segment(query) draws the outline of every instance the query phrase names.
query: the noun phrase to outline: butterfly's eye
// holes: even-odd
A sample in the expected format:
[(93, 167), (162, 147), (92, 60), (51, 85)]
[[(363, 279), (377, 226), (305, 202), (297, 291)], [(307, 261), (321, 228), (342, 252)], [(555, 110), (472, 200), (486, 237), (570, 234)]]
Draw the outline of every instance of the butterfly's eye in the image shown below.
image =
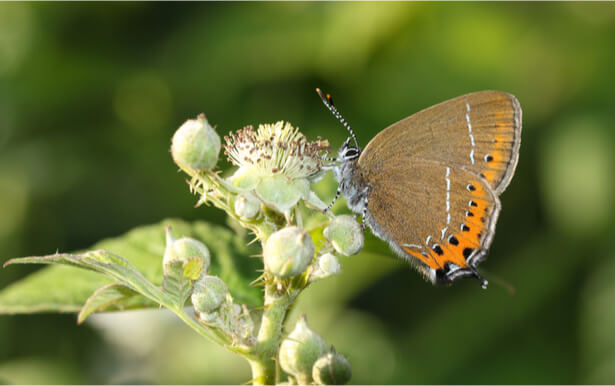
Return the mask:
[(344, 153), (344, 158), (347, 159), (353, 159), (358, 157), (359, 155), (359, 150), (355, 148), (347, 148), (345, 152)]

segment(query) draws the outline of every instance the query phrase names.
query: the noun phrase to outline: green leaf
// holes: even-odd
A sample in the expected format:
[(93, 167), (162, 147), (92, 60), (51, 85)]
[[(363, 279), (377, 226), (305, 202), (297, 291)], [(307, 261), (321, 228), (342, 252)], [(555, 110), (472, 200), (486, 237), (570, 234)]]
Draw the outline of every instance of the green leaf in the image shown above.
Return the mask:
[(138, 293), (124, 285), (119, 283), (112, 283), (102, 287), (93, 293), (83, 306), (78, 316), (78, 323), (80, 324), (92, 313), (108, 309), (108, 307), (121, 301), (137, 295)]
[[(256, 252), (248, 250), (245, 240), (224, 227), (200, 221), (192, 223), (174, 219), (169, 219), (156, 224), (136, 228), (119, 237), (104, 240), (94, 245), (92, 249), (104, 249), (124, 258), (140, 272), (145, 279), (158, 286), (162, 285), (163, 279), (162, 258), (165, 248), (165, 226), (171, 225), (177, 235), (195, 238), (204, 242), (212, 253), (212, 262), (209, 270), (210, 274), (220, 276), (226, 283), (235, 299), (250, 306), (260, 305), (261, 300), (260, 289), (248, 285), (258, 276), (256, 271), (263, 264), (257, 259), (253, 259), (246, 257)], [(24, 278), (13, 283), (0, 291), (0, 314), (30, 313), (37, 312), (78, 312), (94, 292), (111, 283), (110, 279), (97, 273), (69, 266), (54, 265), (40, 270)], [(105, 311), (158, 307), (155, 303), (140, 294), (120, 300), (106, 307)]]
[(164, 303), (164, 299), (162, 291), (150, 282), (137, 270), (135, 266), (123, 258), (105, 250), (96, 250), (80, 254), (60, 254), (12, 259), (6, 262), (5, 266), (13, 264), (58, 264), (71, 266), (81, 268), (100, 273), (115, 281), (119, 282), (152, 300)]

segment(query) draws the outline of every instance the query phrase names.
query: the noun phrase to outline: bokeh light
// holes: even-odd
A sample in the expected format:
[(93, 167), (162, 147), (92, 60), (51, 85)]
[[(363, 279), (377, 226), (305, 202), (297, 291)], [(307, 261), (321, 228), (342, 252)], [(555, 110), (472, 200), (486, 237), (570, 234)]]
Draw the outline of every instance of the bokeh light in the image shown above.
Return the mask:
[(615, 145), (608, 126), (600, 117), (591, 116), (571, 118), (556, 126), (549, 137), (544, 139), (540, 162), (541, 168), (540, 178), (545, 206), (553, 226), (562, 228), (571, 236), (600, 235), (612, 219), (614, 208), (615, 186), (615, 155), (613, 151)]

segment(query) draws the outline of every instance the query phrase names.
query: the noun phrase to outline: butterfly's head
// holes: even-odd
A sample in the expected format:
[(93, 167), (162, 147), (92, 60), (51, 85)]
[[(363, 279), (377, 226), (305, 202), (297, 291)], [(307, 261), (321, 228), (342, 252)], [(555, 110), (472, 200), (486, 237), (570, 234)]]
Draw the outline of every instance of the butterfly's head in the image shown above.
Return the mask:
[(350, 136), (343, 144), (338, 152), (337, 162), (346, 162), (354, 160), (358, 158), (361, 154), (361, 150), (359, 147), (350, 145)]
[(364, 214), (366, 206), (366, 199), (368, 192), (366, 183), (363, 177), (358, 164), (361, 153), (361, 148), (351, 143), (352, 138), (348, 138), (343, 144), (339, 150), (334, 163), (330, 165), (335, 178), (339, 183), (338, 190), (338, 194), (342, 194), (346, 199), (347, 206), (354, 212), (358, 214)]

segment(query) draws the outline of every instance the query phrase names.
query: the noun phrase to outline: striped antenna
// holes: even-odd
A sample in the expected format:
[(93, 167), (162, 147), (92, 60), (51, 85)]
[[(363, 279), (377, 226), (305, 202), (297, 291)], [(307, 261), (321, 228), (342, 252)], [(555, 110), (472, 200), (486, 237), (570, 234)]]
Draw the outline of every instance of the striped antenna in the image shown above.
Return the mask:
[(345, 120), (339, 112), (335, 106), (329, 93), (325, 95), (319, 88), (316, 88), (316, 91), (320, 97), (324, 104), (331, 112), (342, 124), (350, 133), (355, 143), (357, 149), (360, 149), (358, 142), (354, 133), (349, 124)]

